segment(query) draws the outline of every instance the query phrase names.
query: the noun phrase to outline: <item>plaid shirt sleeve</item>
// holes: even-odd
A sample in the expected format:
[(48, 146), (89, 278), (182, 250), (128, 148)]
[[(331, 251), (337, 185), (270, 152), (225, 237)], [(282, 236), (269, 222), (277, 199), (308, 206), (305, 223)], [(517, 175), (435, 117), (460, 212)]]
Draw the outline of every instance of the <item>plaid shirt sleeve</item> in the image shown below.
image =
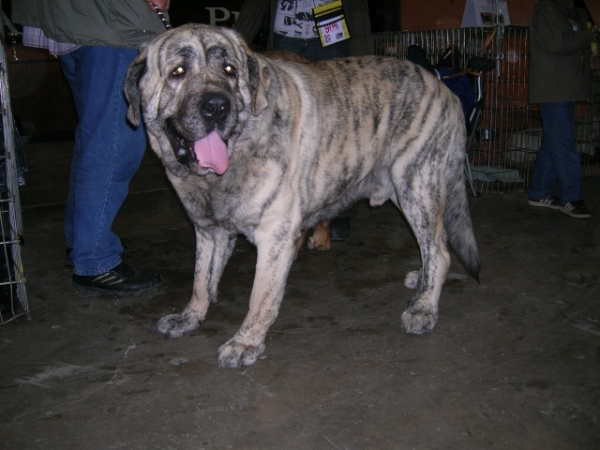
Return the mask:
[(60, 55), (68, 53), (80, 47), (79, 45), (68, 43), (58, 42), (46, 37), (42, 30), (34, 27), (24, 26), (22, 40), (23, 38), (23, 45), (31, 47), (47, 49), (51, 55)]

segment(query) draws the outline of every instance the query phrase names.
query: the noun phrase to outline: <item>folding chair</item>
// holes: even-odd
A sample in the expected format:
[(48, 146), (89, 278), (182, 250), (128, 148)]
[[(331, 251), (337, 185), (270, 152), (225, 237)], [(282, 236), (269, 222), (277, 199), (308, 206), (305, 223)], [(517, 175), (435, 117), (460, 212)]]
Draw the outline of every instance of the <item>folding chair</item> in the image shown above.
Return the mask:
[(484, 57), (475, 57), (470, 59), (466, 69), (456, 68), (459, 64), (459, 53), (455, 45), (451, 45), (440, 58), (437, 66), (432, 66), (427, 59), (424, 51), (420, 46), (412, 45), (408, 47), (408, 60), (420, 65), (436, 75), (461, 101), (465, 118), (467, 133), (467, 143), (465, 157), (465, 170), (468, 182), (474, 198), (478, 196), (475, 187), (469, 160), (468, 151), (473, 141), (476, 130), (481, 120), (483, 108), (483, 74), (495, 68), (495, 61)]
[[(475, 95), (473, 104), (469, 112), (465, 114), (467, 134), (467, 142), (465, 156), (465, 170), (472, 193), (474, 197), (478, 197), (475, 187), (469, 160), (468, 150), (470, 149), (477, 129), (480, 123), (483, 111), (483, 74), (494, 69), (496, 65), (495, 61), (484, 57), (474, 57), (469, 60), (467, 64), (467, 69), (459, 71), (456, 76), (464, 76), (468, 77), (473, 86), (473, 90)], [(450, 85), (450, 89), (454, 91)]]

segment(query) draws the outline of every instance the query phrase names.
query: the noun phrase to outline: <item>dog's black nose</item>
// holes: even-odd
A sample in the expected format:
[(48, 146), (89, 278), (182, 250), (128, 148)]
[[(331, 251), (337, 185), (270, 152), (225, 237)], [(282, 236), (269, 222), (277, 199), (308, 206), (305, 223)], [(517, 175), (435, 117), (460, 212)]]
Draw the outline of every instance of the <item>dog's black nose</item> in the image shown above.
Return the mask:
[(200, 105), (200, 112), (203, 118), (207, 120), (209, 123), (213, 123), (218, 126), (222, 126), (229, 114), (230, 110), (230, 101), (222, 95), (218, 94), (210, 94), (203, 99)]

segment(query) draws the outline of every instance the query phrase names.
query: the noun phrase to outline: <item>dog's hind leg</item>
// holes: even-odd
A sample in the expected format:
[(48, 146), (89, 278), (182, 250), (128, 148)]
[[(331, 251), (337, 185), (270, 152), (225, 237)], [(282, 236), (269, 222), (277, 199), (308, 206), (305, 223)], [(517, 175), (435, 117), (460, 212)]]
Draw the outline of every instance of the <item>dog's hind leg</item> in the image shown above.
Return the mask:
[(284, 224), (273, 230), (255, 232), (255, 241), (257, 248), (257, 260), (255, 278), (249, 302), (249, 310), (240, 328), (234, 336), (219, 348), (218, 355), (219, 366), (233, 368), (253, 364), (264, 350), (264, 341), (269, 328), (276, 319), (284, 292), (285, 285), (288, 273), (294, 258), (294, 233), (290, 233), (288, 225)]
[[(446, 234), (443, 221), (443, 194), (439, 192), (432, 192), (430, 182), (432, 173), (421, 177), (417, 176), (411, 189), (401, 189), (399, 195), (401, 208), (415, 235), (421, 252), (422, 266), (418, 275), (414, 272), (409, 273), (405, 282), (409, 287), (418, 289), (415, 295), (409, 302), (401, 318), (402, 324), (408, 333), (419, 334), (433, 330), (436, 325), (438, 317), (438, 305), (442, 287), (450, 265), (450, 256), (446, 244)], [(393, 199), (394, 203), (398, 204), (397, 199)]]
[(224, 230), (216, 228), (202, 229), (196, 226), (196, 256), (193, 289), (192, 297), (184, 311), (178, 314), (171, 314), (163, 317), (158, 321), (156, 330), (169, 338), (177, 338), (198, 328), (205, 318), (210, 303), (217, 303), (217, 287), (225, 266), (235, 246), (235, 237)]

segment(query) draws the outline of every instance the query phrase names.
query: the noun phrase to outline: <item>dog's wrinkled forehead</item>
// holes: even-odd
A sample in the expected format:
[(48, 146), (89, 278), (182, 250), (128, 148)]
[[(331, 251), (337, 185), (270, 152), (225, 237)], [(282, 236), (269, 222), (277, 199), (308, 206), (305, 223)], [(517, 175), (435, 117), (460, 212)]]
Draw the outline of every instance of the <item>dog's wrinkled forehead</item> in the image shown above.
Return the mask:
[(189, 24), (177, 28), (165, 33), (150, 44), (147, 48), (148, 62), (149, 68), (157, 70), (162, 78), (181, 66), (186, 70), (198, 65), (205, 66), (224, 62), (235, 63), (243, 63), (244, 53), (242, 47), (243, 45), (238, 34), (229, 29), (197, 24)]

